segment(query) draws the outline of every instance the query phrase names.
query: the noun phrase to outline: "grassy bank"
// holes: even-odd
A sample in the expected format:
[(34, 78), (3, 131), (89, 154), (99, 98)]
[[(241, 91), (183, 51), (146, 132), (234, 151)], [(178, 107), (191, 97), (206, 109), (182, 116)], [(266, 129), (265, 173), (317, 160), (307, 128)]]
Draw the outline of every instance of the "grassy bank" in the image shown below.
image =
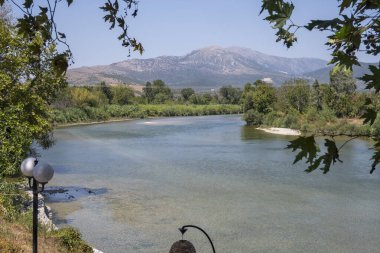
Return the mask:
[(108, 105), (100, 107), (76, 107), (60, 109), (56, 109), (53, 111), (54, 115), (54, 121), (58, 124), (64, 124), (88, 122), (105, 121), (113, 119), (123, 119), (127, 118), (134, 119), (138, 118), (157, 117), (189, 116), (217, 115), (228, 114), (237, 114), (242, 112), (240, 105), (222, 104), (198, 105), (168, 104), (143, 104), (139, 105)]
[[(23, 189), (24, 188), (19, 179), (0, 179), (0, 252), (14, 253), (23, 252), (32, 252), (32, 211), (26, 205), (31, 202)], [(46, 227), (40, 224), (38, 237), (39, 245), (38, 252), (55, 253), (86, 253), (93, 252), (92, 248), (87, 243), (83, 241), (79, 232), (72, 228), (64, 228), (53, 231), (48, 231)]]

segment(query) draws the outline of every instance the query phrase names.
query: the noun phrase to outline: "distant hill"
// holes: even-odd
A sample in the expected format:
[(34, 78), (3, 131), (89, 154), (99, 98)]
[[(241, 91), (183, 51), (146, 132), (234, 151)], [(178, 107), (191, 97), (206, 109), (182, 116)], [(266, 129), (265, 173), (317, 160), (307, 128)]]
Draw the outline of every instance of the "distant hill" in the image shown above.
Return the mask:
[(70, 84), (75, 85), (89, 85), (98, 83), (102, 81), (109, 83), (129, 83), (142, 84), (157, 79), (161, 79), (174, 88), (192, 87), (198, 89), (208, 89), (217, 88), (223, 85), (243, 86), (247, 82), (252, 82), (258, 79), (269, 78), (273, 81), (274, 85), (279, 85), (284, 81), (293, 78), (318, 78), (322, 81), (326, 72), (328, 80), (329, 68), (326, 68), (328, 61), (312, 58), (289, 58), (273, 56), (261, 53), (250, 49), (237, 47), (225, 48), (213, 46), (193, 51), (185, 56), (164, 56), (148, 59), (131, 59), (109, 65), (88, 67), (75, 68), (68, 71), (68, 79)]
[[(309, 79), (317, 79), (319, 82), (324, 83), (328, 83), (329, 81), (329, 74), (333, 66), (329, 66), (310, 72), (304, 73), (303, 75)], [(355, 78), (358, 78), (366, 74), (370, 74), (369, 67), (370, 63), (361, 63), (361, 66), (353, 66), (353, 74)], [(364, 88), (362, 82), (360, 81), (359, 80), (358, 85), (360, 88)]]

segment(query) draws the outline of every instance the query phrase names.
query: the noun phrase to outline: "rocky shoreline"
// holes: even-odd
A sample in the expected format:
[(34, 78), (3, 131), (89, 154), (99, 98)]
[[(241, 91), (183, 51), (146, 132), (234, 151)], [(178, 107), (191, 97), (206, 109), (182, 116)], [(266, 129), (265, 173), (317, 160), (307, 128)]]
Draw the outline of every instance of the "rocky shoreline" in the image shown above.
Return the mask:
[[(45, 204), (45, 198), (40, 192), (38, 195), (38, 222), (46, 226), (48, 231), (59, 229), (53, 222), (53, 213), (50, 207)], [(88, 194), (94, 193), (90, 190), (81, 188), (81, 189), (77, 188), (73, 190), (71, 189), (67, 189), (60, 187), (58, 188), (50, 188), (45, 191), (44, 195), (54, 196), (56, 200), (56, 198), (64, 200), (69, 200), (77, 197), (79, 191), (79, 194), (84, 194), (85, 191)], [(30, 198), (30, 203), (29, 201), (28, 205), (31, 209), (33, 202), (32, 204), (33, 194), (30, 190), (26, 192)], [(105, 253), (97, 249), (93, 248), (93, 253)]]

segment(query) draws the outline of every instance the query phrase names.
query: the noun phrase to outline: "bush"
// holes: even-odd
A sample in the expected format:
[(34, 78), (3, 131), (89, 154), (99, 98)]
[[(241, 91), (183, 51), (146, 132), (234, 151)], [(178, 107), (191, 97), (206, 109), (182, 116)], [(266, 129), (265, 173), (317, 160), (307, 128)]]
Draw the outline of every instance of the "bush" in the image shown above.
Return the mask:
[(379, 138), (380, 136), (380, 115), (378, 114), (376, 119), (374, 123), (371, 127), (370, 133), (371, 131), (371, 136), (373, 136), (377, 138)]
[(281, 112), (273, 111), (265, 115), (264, 114), (263, 123), (264, 125), (276, 127), (280, 127), (282, 123), (282, 120), (284, 116)]
[(244, 120), (246, 121), (247, 125), (254, 126), (258, 126), (262, 124), (263, 122), (263, 114), (260, 113), (252, 109), (250, 110), (248, 110), (244, 115)]
[(12, 182), (8, 182), (0, 178), (0, 217), (1, 217), (7, 220), (12, 221), (16, 220), (20, 216), (21, 212), (24, 208), (25, 203), (28, 201), (28, 197), (25, 192), (22, 191), (17, 183)]
[(282, 122), (282, 127), (295, 129), (299, 129), (301, 128), (300, 121), (301, 116), (299, 113), (292, 111), (291, 110), (285, 117)]
[(312, 122), (316, 121), (319, 117), (319, 114), (316, 108), (314, 107), (309, 107), (305, 114), (305, 116), (308, 122)]
[(60, 229), (52, 232), (52, 235), (59, 240), (61, 244), (71, 252), (86, 253), (92, 253), (93, 249), (87, 244), (82, 240), (81, 235), (79, 231), (73, 228), (62, 228)]
[(332, 109), (328, 108), (322, 108), (324, 109), (320, 111), (319, 116), (320, 114), (320, 119), (324, 121), (325, 122), (335, 122), (336, 120), (336, 114)]
[(90, 121), (100, 121), (107, 120), (111, 118), (137, 118), (156, 117), (187, 116), (210, 115), (231, 114), (236, 114), (241, 112), (241, 106), (237, 105), (220, 105), (216, 104), (208, 105), (184, 105), (176, 104), (172, 105), (168, 104), (160, 104), (120, 105), (115, 105), (117, 104), (96, 108), (92, 107), (57, 109), (53, 111), (54, 120), (58, 123), (70, 123)]

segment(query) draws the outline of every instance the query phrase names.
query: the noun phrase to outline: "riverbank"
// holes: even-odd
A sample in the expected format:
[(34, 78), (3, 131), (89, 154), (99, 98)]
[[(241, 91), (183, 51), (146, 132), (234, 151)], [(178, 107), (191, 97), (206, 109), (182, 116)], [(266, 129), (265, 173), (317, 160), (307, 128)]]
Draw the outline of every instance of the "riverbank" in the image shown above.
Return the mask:
[(196, 105), (172, 104), (140, 104), (136, 105), (109, 105), (101, 107), (75, 107), (60, 109), (53, 109), (53, 118), (56, 125), (60, 127), (101, 123), (123, 121), (133, 119), (151, 118), (160, 117), (189, 116), (202, 116), (213, 115), (236, 114), (242, 113), (242, 109), (240, 105), (224, 104)]
[[(22, 180), (18, 178), (0, 178), (0, 252), (31, 252), (32, 244), (32, 192), (26, 190)], [(72, 252), (89, 253), (93, 252), (98, 253), (101, 252), (89, 246), (83, 239), (79, 231), (71, 227), (58, 228), (52, 221), (52, 212), (51, 208), (45, 205), (45, 198), (39, 193), (38, 200), (38, 221), (39, 219), (38, 248), (38, 252), (61, 253), (74, 253)]]
[[(72, 190), (60, 188), (53, 188), (51, 189), (47, 189), (44, 195), (38, 193), (38, 222), (43, 225), (48, 232), (54, 231), (58, 231), (59, 229), (53, 222), (53, 213), (51, 208), (46, 204), (45, 199), (45, 195), (53, 196), (54, 198), (58, 198), (62, 201), (78, 198), (79, 197), (85, 195), (85, 193), (89, 194), (93, 193), (91, 191), (84, 189), (72, 189)], [(26, 191), (27, 194), (31, 199), (27, 206), (32, 207), (32, 201), (33, 195), (32, 191)], [(104, 253), (97, 249), (93, 248), (92, 247), (93, 253)]]

